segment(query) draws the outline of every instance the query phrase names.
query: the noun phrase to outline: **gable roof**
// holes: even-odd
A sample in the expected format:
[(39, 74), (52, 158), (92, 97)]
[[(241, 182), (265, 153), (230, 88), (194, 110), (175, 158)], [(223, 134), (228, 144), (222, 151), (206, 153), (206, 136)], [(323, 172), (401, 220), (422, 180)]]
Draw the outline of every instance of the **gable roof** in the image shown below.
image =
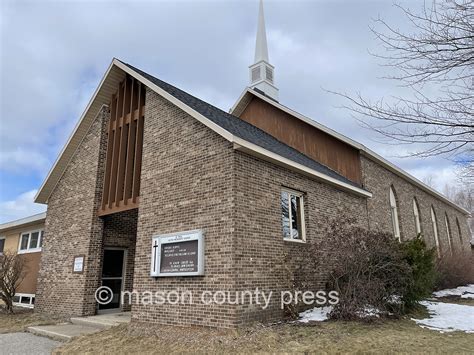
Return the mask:
[(73, 156), (95, 119), (101, 107), (108, 104), (112, 95), (122, 80), (128, 74), (214, 131), (235, 145), (234, 149), (242, 151), (279, 165), (292, 169), (343, 190), (351, 192), (360, 196), (371, 197), (371, 193), (361, 188), (351, 181), (334, 171), (281, 142), (265, 132), (233, 115), (217, 108), (167, 83), (115, 58), (114, 58), (66, 144), (36, 195), (35, 202), (42, 203), (47, 203), (49, 197)]
[(435, 190), (410, 174), (403, 170), (362, 144), (343, 135), (283, 105), (278, 102), (251, 88), (246, 88), (229, 112), (232, 114), (238, 116), (243, 112), (254, 96), (300, 120), (316, 128), (354, 148), (359, 150), (361, 154), (376, 162), (395, 174), (411, 183), (427, 193), (441, 200), (466, 215), (470, 215), (470, 212), (447, 198), (447, 197)]

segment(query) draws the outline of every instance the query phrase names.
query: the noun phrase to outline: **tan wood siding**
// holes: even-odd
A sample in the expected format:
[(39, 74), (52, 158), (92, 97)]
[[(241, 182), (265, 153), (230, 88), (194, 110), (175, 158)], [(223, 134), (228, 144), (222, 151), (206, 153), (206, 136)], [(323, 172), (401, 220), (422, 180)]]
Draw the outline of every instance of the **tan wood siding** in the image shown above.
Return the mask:
[(244, 120), (263, 130), (302, 153), (336, 171), (350, 180), (359, 184), (361, 183), (361, 172), (359, 151), (343, 142), (294, 117), (289, 114), (278, 109), (258, 98), (254, 97), (243, 111), (240, 117)]

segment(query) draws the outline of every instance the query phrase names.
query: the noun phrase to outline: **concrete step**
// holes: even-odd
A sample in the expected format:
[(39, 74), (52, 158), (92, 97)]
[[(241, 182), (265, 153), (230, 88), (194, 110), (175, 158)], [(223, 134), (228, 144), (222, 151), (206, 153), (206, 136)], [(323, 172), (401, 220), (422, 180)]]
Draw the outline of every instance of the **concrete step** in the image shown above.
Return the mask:
[(98, 315), (86, 317), (75, 317), (70, 319), (71, 323), (78, 325), (93, 327), (103, 329), (107, 329), (111, 327), (130, 322), (131, 317), (129, 312), (125, 313), (119, 313)]
[(92, 334), (103, 329), (99, 328), (87, 326), (75, 324), (65, 323), (54, 325), (36, 326), (28, 327), (27, 330), (31, 333), (37, 335), (44, 336), (55, 340), (64, 341), (68, 341), (74, 337), (87, 334)]

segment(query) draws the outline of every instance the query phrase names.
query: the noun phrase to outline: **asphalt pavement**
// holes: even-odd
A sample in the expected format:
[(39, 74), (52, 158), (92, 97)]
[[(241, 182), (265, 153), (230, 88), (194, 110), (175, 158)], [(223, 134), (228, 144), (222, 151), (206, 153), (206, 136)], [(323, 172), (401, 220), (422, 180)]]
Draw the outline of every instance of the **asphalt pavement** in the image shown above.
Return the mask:
[(19, 332), (15, 333), (0, 334), (0, 355), (27, 355), (32, 354), (36, 355), (51, 354), (53, 349), (63, 343), (56, 341), (43, 337), (38, 336), (28, 333)]

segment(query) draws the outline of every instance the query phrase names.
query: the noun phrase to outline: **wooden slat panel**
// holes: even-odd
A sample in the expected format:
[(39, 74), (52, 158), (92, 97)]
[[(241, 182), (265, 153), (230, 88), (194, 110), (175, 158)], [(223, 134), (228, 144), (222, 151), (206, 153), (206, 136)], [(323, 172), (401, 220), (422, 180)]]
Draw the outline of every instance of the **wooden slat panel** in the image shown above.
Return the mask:
[(98, 213), (99, 216), (103, 216), (112, 214), (125, 211), (128, 210), (134, 209), (139, 207), (139, 197), (136, 197), (136, 202), (132, 202), (132, 198), (128, 200), (126, 205), (122, 203), (122, 205), (117, 207), (115, 206), (110, 208), (107, 206), (103, 209), (101, 209)]
[(111, 115), (108, 127), (108, 136), (103, 195), (102, 203), (99, 212), (100, 216), (119, 212), (138, 207), (139, 199), (140, 179), (142, 155), (145, 97), (145, 86), (138, 81), (131, 77), (127, 77), (119, 85), (118, 92), (111, 97)]
[(125, 166), (126, 153), (127, 147), (128, 129), (128, 125), (124, 124), (125, 120), (123, 116), (119, 119), (122, 123), (120, 138), (119, 160), (118, 164), (117, 179), (116, 194), (115, 203), (117, 207), (123, 198), (124, 190)]
[[(119, 156), (120, 140), (120, 129), (117, 124), (114, 134), (114, 147), (112, 159), (112, 165), (110, 179), (109, 198), (108, 205), (110, 209), (115, 201), (117, 181), (117, 176)], [(123, 110), (123, 101), (124, 89), (123, 85), (120, 85), (118, 96), (117, 105), (117, 116), (122, 116)], [(115, 122), (118, 123), (118, 119), (116, 119)]]
[(142, 101), (144, 104), (145, 98), (145, 89), (144, 85), (140, 84), (139, 89), (138, 98), (138, 102), (139, 108), (136, 133), (136, 141), (135, 160), (134, 167), (133, 180), (132, 199), (134, 203), (139, 195), (140, 184), (141, 166), (142, 157), (143, 137), (144, 120), (142, 106), (143, 108)]
[[(132, 118), (130, 113), (129, 117), (131, 118), (128, 126), (128, 145), (126, 161), (125, 177), (124, 192), (124, 204), (128, 204), (128, 199), (130, 199), (132, 195), (133, 181), (133, 175), (135, 156), (135, 152), (136, 132), (137, 122)], [(135, 96), (138, 96), (136, 92), (136, 87), (134, 79), (132, 77), (131, 90), (130, 112), (133, 113), (133, 108), (134, 100)]]
[(112, 95), (110, 110), (110, 116), (108, 124), (107, 148), (106, 153), (106, 158), (105, 171), (102, 199), (102, 208), (103, 210), (108, 202), (109, 198), (110, 178), (111, 172), (112, 156), (114, 140), (114, 134), (112, 121), (116, 119), (116, 94)]

